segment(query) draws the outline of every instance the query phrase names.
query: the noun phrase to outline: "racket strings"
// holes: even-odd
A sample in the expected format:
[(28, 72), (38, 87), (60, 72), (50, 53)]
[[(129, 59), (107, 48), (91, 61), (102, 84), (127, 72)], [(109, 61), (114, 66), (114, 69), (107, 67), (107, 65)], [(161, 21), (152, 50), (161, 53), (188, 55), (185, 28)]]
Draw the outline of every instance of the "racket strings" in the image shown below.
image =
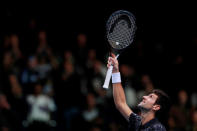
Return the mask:
[(127, 46), (131, 43), (132, 43), (133, 39), (133, 32), (132, 28), (128, 28), (128, 23), (127, 25), (126, 21), (123, 20), (119, 22), (119, 24), (118, 22), (114, 28), (113, 32), (111, 34), (110, 33), (108, 37), (109, 41), (114, 41), (112, 42), (111, 43), (112, 47), (117, 49), (121, 49)]
[[(132, 43), (133, 41), (134, 36), (136, 28), (135, 23), (135, 19), (131, 16), (133, 15), (128, 16), (129, 15), (124, 13), (126, 12), (120, 13), (120, 12), (112, 15), (108, 21), (107, 28), (107, 37), (110, 44), (113, 48), (118, 49), (122, 49), (126, 47)], [(120, 19), (122, 15), (129, 17), (128, 18), (128, 20), (122, 19)], [(130, 28), (129, 26), (130, 24)]]

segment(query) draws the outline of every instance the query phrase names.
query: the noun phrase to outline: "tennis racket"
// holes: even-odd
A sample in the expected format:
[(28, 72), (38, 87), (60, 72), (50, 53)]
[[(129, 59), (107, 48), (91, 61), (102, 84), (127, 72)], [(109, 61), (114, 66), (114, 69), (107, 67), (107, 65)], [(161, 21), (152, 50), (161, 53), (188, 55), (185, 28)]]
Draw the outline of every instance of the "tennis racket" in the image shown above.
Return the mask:
[[(120, 53), (130, 45), (133, 41), (134, 37), (137, 27), (136, 28), (135, 18), (133, 14), (127, 11), (123, 10), (119, 10), (115, 12), (109, 17), (109, 18), (106, 24), (106, 36), (111, 48), (111, 52), (113, 52), (116, 56), (116, 58), (118, 58)], [(108, 68), (103, 88), (108, 88), (112, 73), (113, 67), (112, 65)]]

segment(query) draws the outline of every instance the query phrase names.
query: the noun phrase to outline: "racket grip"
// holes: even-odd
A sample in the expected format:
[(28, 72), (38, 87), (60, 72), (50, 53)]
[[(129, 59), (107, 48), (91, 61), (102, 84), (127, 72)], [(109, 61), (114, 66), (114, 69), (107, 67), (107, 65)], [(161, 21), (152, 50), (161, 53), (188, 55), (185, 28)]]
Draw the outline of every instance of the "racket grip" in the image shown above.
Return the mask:
[(107, 89), (109, 85), (112, 73), (113, 67), (112, 65), (108, 68), (105, 80), (103, 87), (104, 88), (106, 88)]

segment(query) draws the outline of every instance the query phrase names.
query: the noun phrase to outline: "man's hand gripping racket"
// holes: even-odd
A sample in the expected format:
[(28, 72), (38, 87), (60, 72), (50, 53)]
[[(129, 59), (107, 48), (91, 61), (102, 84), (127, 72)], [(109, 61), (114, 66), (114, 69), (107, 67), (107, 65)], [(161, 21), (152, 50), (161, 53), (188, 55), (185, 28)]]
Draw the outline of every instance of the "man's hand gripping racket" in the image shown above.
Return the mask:
[(112, 68), (112, 73), (116, 73), (119, 72), (119, 64), (117, 59), (115, 55), (114, 55), (112, 52), (111, 57), (108, 58), (108, 64), (107, 65), (108, 69), (111, 68)]
[[(135, 34), (136, 28), (135, 19), (134, 15), (127, 11), (123, 10), (119, 10), (119, 11), (114, 12), (109, 18), (106, 25), (106, 31), (107, 39), (111, 47), (111, 51), (116, 55), (112, 55), (112, 57), (116, 59), (118, 58), (120, 53), (133, 42), (133, 39)], [(108, 65), (108, 69), (103, 87), (104, 88), (108, 88), (110, 81), (112, 73), (113, 67), (113, 63), (110, 65)]]

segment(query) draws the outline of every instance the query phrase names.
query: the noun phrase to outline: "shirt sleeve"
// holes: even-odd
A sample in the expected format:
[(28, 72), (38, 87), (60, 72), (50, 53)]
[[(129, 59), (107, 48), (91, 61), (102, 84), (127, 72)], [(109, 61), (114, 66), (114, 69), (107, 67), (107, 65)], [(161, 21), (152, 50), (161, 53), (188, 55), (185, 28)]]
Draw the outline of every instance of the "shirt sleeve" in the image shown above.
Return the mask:
[(141, 117), (138, 115), (134, 113), (131, 113), (130, 117), (129, 118), (129, 130), (133, 130), (134, 131), (138, 130), (141, 124)]
[(32, 95), (28, 95), (30, 96), (27, 96), (27, 103), (31, 105), (33, 105), (35, 101), (35, 99)]
[(49, 106), (50, 111), (52, 111), (52, 112), (56, 110), (56, 106), (54, 100), (53, 99), (49, 99), (48, 108)]
[(161, 124), (155, 124), (152, 128), (152, 130), (157, 131), (166, 131), (166, 128)]

